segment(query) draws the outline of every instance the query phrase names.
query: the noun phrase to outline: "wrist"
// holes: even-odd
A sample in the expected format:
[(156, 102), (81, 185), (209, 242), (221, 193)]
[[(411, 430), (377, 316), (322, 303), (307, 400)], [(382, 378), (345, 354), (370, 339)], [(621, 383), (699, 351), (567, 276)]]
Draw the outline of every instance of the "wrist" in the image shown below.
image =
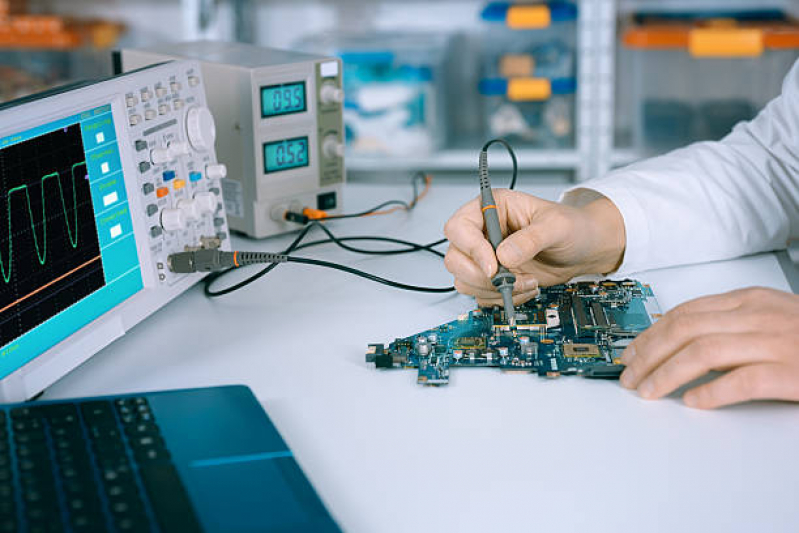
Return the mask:
[(586, 272), (591, 273), (606, 274), (618, 270), (623, 261), (626, 245), (626, 233), (623, 218), (619, 210), (612, 201), (605, 197), (601, 197), (585, 205), (581, 209), (586, 217), (588, 245), (589, 252)]

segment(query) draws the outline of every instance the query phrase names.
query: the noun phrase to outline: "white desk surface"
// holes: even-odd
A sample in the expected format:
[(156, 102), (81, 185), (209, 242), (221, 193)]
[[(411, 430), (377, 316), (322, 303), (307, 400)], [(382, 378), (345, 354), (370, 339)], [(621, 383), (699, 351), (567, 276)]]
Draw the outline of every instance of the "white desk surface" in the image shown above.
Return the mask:
[[(473, 306), (469, 298), (403, 292), (334, 271), (295, 264), (282, 266), (244, 291), (210, 301), (197, 286), (49, 389), (44, 397), (53, 398), (240, 383), (252, 387), (340, 525), (352, 532), (515, 531), (669, 532), (686, 531), (799, 531), (799, 406), (764, 402), (706, 412), (685, 408), (678, 397), (648, 403), (613, 382), (566, 377), (550, 381), (531, 375), (505, 375), (495, 370), (456, 370), (447, 388), (418, 387), (414, 370), (377, 371), (363, 362), (367, 343), (388, 341), (443, 323)], [(751, 285), (789, 288), (772, 254), (739, 260), (643, 273), (638, 278), (651, 283), (664, 311), (689, 298)], [(457, 207), (477, 194), (476, 185), (437, 184), (412, 215), (400, 214), (330, 224), (340, 234), (378, 234), (429, 242), (440, 237), (443, 223)], [(419, 254), (391, 257), (363, 257), (327, 247), (303, 251), (303, 255), (344, 262), (386, 277), (419, 284), (448, 285), (452, 279), (436, 257)], [(370, 206), (384, 199), (409, 196), (408, 186), (350, 184), (345, 205), (350, 211)], [(287, 239), (260, 242), (234, 239), (239, 248), (279, 250)], [(519, 188), (554, 199), (564, 186), (523, 185)]]

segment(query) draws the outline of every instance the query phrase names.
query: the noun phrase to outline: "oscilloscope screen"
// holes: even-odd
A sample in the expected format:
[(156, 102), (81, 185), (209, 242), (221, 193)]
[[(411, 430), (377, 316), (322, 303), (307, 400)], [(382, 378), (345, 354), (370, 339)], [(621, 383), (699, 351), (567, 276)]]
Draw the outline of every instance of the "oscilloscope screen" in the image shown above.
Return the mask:
[(104, 286), (105, 279), (91, 194), (86, 157), (80, 123), (76, 123), (0, 150), (0, 302), (0, 346), (10, 342)]

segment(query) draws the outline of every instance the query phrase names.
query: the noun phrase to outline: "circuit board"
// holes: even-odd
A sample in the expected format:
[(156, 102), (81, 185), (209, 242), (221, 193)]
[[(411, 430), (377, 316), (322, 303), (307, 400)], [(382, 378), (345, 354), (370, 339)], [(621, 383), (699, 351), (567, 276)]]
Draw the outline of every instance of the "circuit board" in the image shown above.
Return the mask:
[(482, 307), (459, 316), (456, 320), (411, 336), (397, 339), (388, 345), (370, 343), (366, 356), (367, 363), (374, 363), (377, 368), (417, 368), (419, 384), (437, 386), (449, 384), (450, 368), (466, 367), (477, 368), (490, 367), (512, 372), (535, 373), (542, 377), (556, 378), (562, 375), (577, 375), (589, 378), (617, 379), (624, 368), (619, 359), (625, 347), (640, 333), (660, 317), (660, 310), (650, 286), (631, 280), (616, 281), (607, 280), (596, 282), (580, 282), (543, 288), (538, 297), (516, 308), (517, 331), (515, 336), (509, 326), (505, 312), (499, 307)]

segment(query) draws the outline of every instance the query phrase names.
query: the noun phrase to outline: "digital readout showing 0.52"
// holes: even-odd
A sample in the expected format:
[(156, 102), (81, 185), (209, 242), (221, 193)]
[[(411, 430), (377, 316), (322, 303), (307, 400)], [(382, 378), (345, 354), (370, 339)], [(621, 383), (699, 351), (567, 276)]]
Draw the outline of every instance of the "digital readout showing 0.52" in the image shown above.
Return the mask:
[(309, 142), (307, 136), (266, 143), (263, 145), (264, 153), (264, 172), (269, 173), (301, 167), (309, 166), (308, 147)]
[(261, 88), (262, 118), (272, 117), (306, 111), (306, 99), (305, 82), (296, 82), (269, 86)]

